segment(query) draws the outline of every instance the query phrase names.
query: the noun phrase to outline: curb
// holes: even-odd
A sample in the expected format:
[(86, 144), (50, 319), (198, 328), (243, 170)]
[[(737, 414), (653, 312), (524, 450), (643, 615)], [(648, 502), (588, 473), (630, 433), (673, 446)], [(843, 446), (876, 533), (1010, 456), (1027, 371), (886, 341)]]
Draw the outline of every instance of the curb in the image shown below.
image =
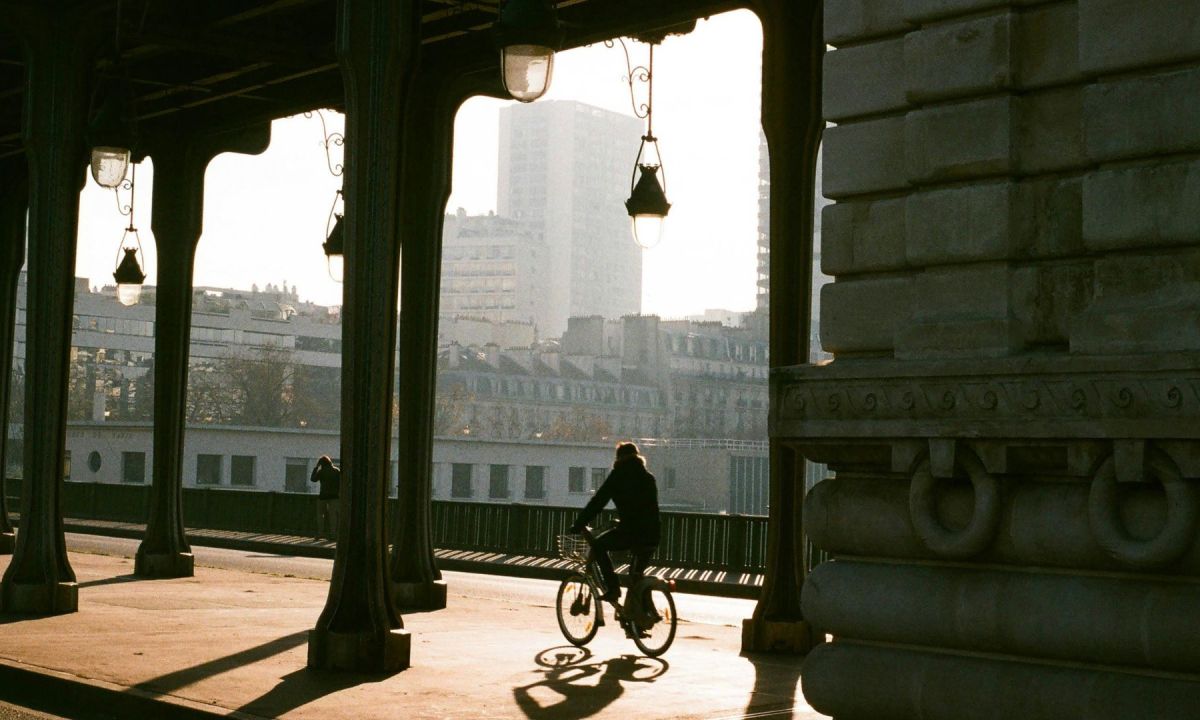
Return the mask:
[(102, 681), (84, 678), (43, 668), (34, 668), (0, 658), (0, 699), (35, 710), (77, 720), (125, 720), (129, 718), (159, 718), (176, 720), (261, 720), (258, 716), (134, 688), (127, 688)]

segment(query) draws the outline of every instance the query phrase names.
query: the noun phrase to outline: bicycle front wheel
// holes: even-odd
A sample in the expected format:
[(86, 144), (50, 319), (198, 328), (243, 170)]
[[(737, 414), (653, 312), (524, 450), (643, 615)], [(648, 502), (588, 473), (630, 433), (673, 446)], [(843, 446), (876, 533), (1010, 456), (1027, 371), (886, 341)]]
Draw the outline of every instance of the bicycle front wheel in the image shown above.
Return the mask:
[(582, 647), (592, 640), (598, 632), (601, 612), (600, 600), (583, 574), (575, 574), (562, 581), (558, 590), (556, 605), (557, 618), (560, 629), (565, 638), (574, 645)]
[(664, 587), (647, 587), (641, 594), (641, 615), (635, 622), (634, 642), (639, 649), (649, 657), (657, 657), (663, 654), (671, 645), (675, 637), (677, 628), (677, 619), (675, 606), (671, 592)]

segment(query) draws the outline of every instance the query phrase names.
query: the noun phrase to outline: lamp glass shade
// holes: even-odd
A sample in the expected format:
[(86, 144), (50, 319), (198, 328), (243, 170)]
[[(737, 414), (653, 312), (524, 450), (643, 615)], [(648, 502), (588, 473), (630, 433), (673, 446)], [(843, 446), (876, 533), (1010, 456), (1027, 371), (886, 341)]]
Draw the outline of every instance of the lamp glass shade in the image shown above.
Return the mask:
[(548, 90), (551, 82), (553, 68), (554, 50), (550, 47), (538, 45), (509, 45), (501, 50), (502, 59), (503, 81), (506, 89), (513, 98), (521, 102), (528, 103), (538, 99)]
[(117, 286), (117, 298), (120, 303), (125, 306), (132, 306), (140, 302), (140, 297), (143, 287), (141, 283), (135, 284), (119, 283)]
[(632, 229), (634, 241), (644, 249), (649, 249), (658, 245), (661, 241), (665, 225), (665, 219), (662, 215), (646, 214), (640, 214), (632, 217)]
[(339, 283), (343, 282), (344, 278), (344, 256), (340, 254), (335, 255), (328, 255), (327, 258), (328, 273), (332, 280)]
[(91, 173), (93, 178), (100, 186), (110, 189), (116, 189), (124, 180), (128, 170), (131, 154), (130, 149), (126, 148), (107, 146), (99, 146), (92, 149), (91, 158)]

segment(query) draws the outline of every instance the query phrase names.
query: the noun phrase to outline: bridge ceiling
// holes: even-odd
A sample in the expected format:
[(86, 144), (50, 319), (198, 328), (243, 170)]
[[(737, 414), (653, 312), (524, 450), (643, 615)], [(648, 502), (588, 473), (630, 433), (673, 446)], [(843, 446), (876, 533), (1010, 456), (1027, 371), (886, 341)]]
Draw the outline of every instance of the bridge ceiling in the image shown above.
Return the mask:
[[(161, 129), (238, 127), (319, 107), (339, 107), (342, 103), (342, 81), (334, 51), (337, 0), (208, 0), (197, 2), (123, 0), (121, 17), (119, 63), (114, 61), (114, 41), (106, 42), (95, 67), (99, 79), (123, 72), (130, 78), (142, 131), (149, 135)], [(568, 45), (578, 45), (621, 34), (659, 28), (744, 5), (748, 0), (561, 0), (557, 3), (568, 34)], [(448, 72), (493, 69), (497, 61), (489, 30), (497, 15), (500, 0), (423, 0), (423, 54)], [(19, 153), (25, 73), (23, 53), (14, 39), (0, 36), (0, 158)], [(101, 18), (109, 17), (116, 41), (117, 0), (104, 0), (91, 4)]]

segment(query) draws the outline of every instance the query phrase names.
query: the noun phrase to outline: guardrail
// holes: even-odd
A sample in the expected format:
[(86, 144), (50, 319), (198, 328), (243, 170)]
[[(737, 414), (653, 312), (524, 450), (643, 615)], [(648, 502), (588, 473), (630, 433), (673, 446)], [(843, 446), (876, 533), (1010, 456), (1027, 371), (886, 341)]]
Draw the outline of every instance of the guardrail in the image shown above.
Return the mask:
[[(433, 500), (432, 506), (432, 537), (435, 548), (554, 557), (556, 553), (556, 537), (570, 526), (580, 508)], [(754, 573), (765, 572), (767, 517), (664, 512), (662, 518), (662, 539), (653, 564), (666, 567)], [(186, 527), (286, 535), (313, 536), (317, 529), (317, 499), (316, 495), (219, 488), (183, 488), (184, 523)], [(63, 484), (62, 506), (65, 517), (139, 523), (146, 522), (150, 488), (146, 485), (67, 482)], [(18, 510), (21, 480), (8, 480), (11, 509)], [(388, 499), (389, 528), (397, 513), (397, 500)], [(601, 524), (612, 515), (607, 512), (598, 519)]]

